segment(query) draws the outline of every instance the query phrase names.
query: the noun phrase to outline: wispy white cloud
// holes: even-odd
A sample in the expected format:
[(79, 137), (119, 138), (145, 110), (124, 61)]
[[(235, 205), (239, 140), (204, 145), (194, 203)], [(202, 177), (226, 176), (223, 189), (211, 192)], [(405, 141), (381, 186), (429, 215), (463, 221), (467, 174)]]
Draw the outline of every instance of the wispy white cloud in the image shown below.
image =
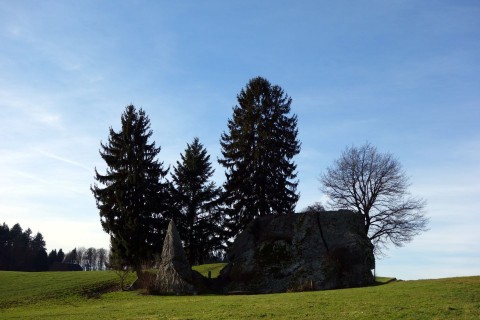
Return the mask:
[(91, 172), (92, 168), (84, 165), (78, 162), (65, 157), (62, 157), (46, 151), (38, 149), (34, 149), (35, 152), (39, 153), (39, 154), (52, 159), (57, 160), (61, 162), (76, 166)]
[(62, 116), (51, 107), (54, 105), (53, 97), (49, 97), (45, 94), (39, 94), (23, 88), (0, 88), (0, 107), (3, 113), (3, 117), (0, 121), (2, 125), (1, 131), (6, 132), (16, 132), (21, 128), (25, 130), (41, 130), (45, 132), (45, 128), (49, 128), (57, 130), (63, 130)]

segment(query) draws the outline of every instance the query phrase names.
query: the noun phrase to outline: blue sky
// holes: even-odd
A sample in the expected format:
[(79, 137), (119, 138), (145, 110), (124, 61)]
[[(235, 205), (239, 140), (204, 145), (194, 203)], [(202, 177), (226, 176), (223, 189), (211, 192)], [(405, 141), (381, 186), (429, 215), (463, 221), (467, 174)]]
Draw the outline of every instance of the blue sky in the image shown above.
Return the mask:
[[(94, 168), (105, 169), (98, 152), (100, 141), (107, 141), (109, 126), (119, 129), (120, 115), (128, 104), (143, 108), (150, 117), (156, 143), (162, 147), (160, 161), (173, 166), (188, 143), (197, 135), (215, 161), (220, 154), (219, 136), (225, 131), (239, 92), (252, 77), (262, 76), (281, 86), (293, 99), (292, 112), (297, 113), (302, 152), (294, 159), (298, 166), (300, 199), (297, 210), (317, 201), (327, 202), (320, 191), (318, 177), (349, 146), (370, 142), (383, 152), (390, 152), (397, 156), (411, 180), (411, 194), (426, 199), (431, 229), (402, 248), (391, 248), (385, 257), (377, 261), (377, 274), (407, 279), (430, 278), (480, 274), (480, 163), (480, 4), (475, 1), (98, 1), (5, 1), (0, 3), (0, 223), (20, 224), (44, 235), (48, 249), (61, 248), (65, 251), (81, 246), (108, 247), (108, 237), (101, 229), (98, 212), (88, 186), (93, 183)], [(223, 170), (214, 160), (215, 180), (220, 185), (224, 180)]]

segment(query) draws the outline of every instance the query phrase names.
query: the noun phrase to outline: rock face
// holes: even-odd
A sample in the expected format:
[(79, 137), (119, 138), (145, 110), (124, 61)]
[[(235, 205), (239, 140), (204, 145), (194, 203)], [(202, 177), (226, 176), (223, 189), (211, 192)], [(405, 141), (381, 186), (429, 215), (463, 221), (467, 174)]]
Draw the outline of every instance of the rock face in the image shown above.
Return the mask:
[(165, 238), (161, 256), (161, 261), (155, 283), (155, 288), (157, 292), (162, 293), (185, 294), (195, 293), (196, 289), (192, 284), (193, 273), (187, 259), (180, 237), (173, 221), (171, 220), (169, 224)]
[(243, 232), (238, 235), (227, 256), (229, 263), (221, 273), (221, 277), (227, 284), (225, 291), (246, 291), (256, 293), (263, 293), (328, 289), (361, 286), (372, 284), (374, 280), (371, 271), (374, 267), (373, 248), (364, 231), (364, 220), (362, 215), (349, 211), (330, 211), (317, 213), (303, 213), (287, 215), (266, 216), (255, 219)]

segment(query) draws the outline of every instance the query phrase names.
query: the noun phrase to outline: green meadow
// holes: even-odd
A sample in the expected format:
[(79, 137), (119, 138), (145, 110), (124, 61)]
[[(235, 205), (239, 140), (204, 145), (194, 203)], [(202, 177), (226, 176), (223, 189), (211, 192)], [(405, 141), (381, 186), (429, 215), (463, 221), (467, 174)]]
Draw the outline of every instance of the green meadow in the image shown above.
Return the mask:
[[(183, 296), (149, 296), (137, 291), (118, 292), (118, 278), (114, 272), (106, 271), (84, 272), (53, 272), (29, 273), (0, 271), (0, 319), (208, 319), (480, 319), (480, 276), (411, 281), (397, 281), (389, 282), (390, 278), (379, 278), (377, 285), (363, 288), (294, 293), (232, 296), (225, 295)], [(198, 271), (205, 274), (212, 270), (212, 276), (216, 276), (221, 267), (215, 265), (199, 266)], [(135, 280), (133, 274), (129, 281)]]
[(205, 264), (197, 266), (194, 266), (193, 269), (197, 271), (205, 277), (208, 277), (208, 273), (210, 272), (211, 277), (214, 278), (218, 277), (221, 270), (225, 267), (226, 263), (217, 263), (213, 264)]

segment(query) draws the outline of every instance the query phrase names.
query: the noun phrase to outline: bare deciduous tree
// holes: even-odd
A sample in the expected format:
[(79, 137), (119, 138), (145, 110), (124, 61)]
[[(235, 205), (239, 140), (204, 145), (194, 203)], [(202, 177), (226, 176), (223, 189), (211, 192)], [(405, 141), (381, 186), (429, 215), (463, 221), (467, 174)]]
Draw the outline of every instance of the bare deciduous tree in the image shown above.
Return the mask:
[(86, 270), (89, 271), (95, 270), (97, 264), (96, 263), (97, 255), (97, 251), (95, 248), (91, 247), (86, 250), (84, 257), (86, 261)]
[(85, 265), (86, 267), (86, 250), (88, 250), (84, 247), (78, 247), (80, 248), (76, 248), (77, 256), (77, 263), (85, 270), (86, 270)]
[(97, 264), (97, 270), (104, 270), (108, 261), (108, 253), (106, 249), (102, 248), (96, 250), (97, 256), (97, 260), (96, 258)]
[(359, 212), (365, 216), (365, 230), (375, 248), (375, 253), (381, 253), (383, 248), (392, 243), (397, 246), (401, 246), (420, 233), (427, 230), (428, 219), (425, 215), (424, 210), (426, 203), (424, 199), (412, 197), (408, 191), (409, 181), (398, 160), (389, 153), (379, 153), (376, 148), (369, 143), (359, 147), (353, 146), (345, 149), (341, 157), (337, 159), (332, 167), (327, 168), (326, 172), (320, 176), (321, 190), (330, 198), (329, 205), (339, 209), (348, 209)]
[(303, 209), (301, 212), (306, 213), (312, 212), (317, 213), (327, 211), (321, 202), (316, 202), (312, 204)]
[(88, 248), (82, 247), (74, 248), (74, 249), (66, 254), (63, 260), (64, 263), (74, 263), (80, 265), (84, 271), (106, 270), (108, 264), (109, 254), (108, 250), (103, 248), (97, 249), (92, 247)]

